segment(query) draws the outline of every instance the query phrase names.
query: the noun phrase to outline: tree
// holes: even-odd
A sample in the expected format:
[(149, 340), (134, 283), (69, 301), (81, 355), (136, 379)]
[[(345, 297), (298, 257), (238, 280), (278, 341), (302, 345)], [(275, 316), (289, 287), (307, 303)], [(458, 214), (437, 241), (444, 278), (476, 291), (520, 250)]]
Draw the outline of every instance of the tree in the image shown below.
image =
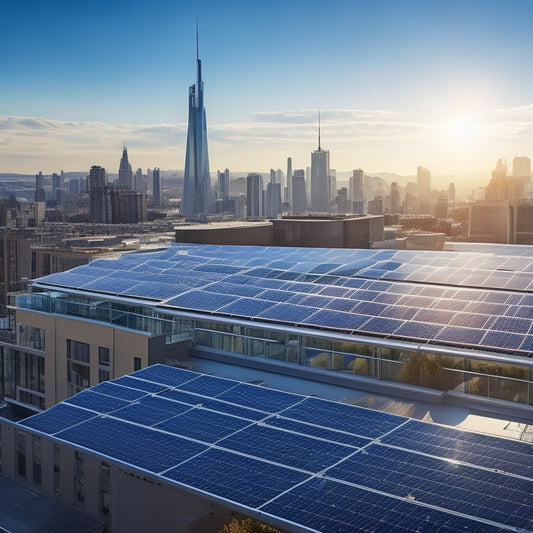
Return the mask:
[(241, 520), (234, 518), (230, 524), (224, 525), (223, 529), (218, 533), (283, 533), (282, 531), (277, 529), (273, 527), (262, 523), (250, 518)]

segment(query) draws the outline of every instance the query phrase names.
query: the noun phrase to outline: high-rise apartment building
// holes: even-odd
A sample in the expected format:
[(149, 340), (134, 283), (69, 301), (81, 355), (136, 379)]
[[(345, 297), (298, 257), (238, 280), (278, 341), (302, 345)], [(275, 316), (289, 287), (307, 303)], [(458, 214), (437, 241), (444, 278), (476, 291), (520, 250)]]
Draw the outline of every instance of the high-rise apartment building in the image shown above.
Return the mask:
[(197, 79), (196, 84), (191, 85), (189, 89), (189, 112), (183, 195), (181, 206), (181, 213), (185, 215), (204, 215), (213, 212), (210, 174), (209, 169), (206, 117), (204, 105), (204, 92), (201, 69), (201, 61), (198, 56), (198, 45), (197, 48)]
[(271, 218), (277, 218), (282, 211), (281, 190), (282, 184), (277, 182), (271, 182), (267, 184), (266, 195), (265, 209), (266, 213), (265, 212), (266, 217)]
[(301, 214), (307, 212), (307, 201), (305, 179), (305, 171), (302, 169), (298, 169), (294, 171), (292, 178), (292, 183), (291, 187), (292, 191), (292, 202), (291, 206), (293, 214)]
[(107, 176), (104, 168), (96, 165), (91, 167), (88, 179), (89, 201), (89, 221), (97, 223), (112, 223), (112, 216), (110, 192), (110, 188), (107, 183)]
[(160, 169), (157, 167), (155, 167), (152, 172), (153, 184), (153, 202), (154, 206), (161, 206), (161, 192)]
[(247, 217), (260, 217), (264, 216), (263, 201), (264, 192), (263, 191), (263, 180), (261, 174), (250, 173), (247, 177)]
[(428, 214), (431, 212), (431, 172), (426, 168), (422, 166), (417, 166), (417, 181), (418, 199), (419, 213)]
[(129, 163), (127, 149), (124, 145), (122, 157), (120, 161), (118, 176), (118, 185), (120, 189), (124, 189), (131, 190), (133, 187), (133, 176), (131, 164)]

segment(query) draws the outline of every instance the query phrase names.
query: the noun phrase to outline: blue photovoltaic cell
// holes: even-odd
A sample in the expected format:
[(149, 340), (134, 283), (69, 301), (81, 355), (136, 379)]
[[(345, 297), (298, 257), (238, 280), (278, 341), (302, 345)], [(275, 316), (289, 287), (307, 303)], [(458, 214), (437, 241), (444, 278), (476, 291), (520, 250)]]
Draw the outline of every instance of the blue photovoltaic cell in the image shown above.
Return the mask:
[(483, 338), (482, 343), (485, 346), (491, 346), (509, 349), (518, 349), (523, 343), (525, 336), (511, 333), (502, 332), (488, 331)]
[(159, 392), (169, 387), (166, 385), (155, 383), (141, 379), (137, 379), (129, 376), (124, 376), (119, 378), (114, 379), (112, 383), (120, 385), (134, 389), (145, 391), (145, 393), (152, 393)]
[(176, 387), (192, 379), (196, 378), (198, 374), (194, 372), (174, 367), (159, 364), (157, 365), (153, 365), (133, 373), (132, 376), (156, 383)]
[(351, 434), (374, 439), (383, 435), (397, 427), (408, 419), (403, 417), (382, 412), (315, 398), (308, 398), (283, 412), (283, 417), (313, 424), (327, 428), (346, 432)]
[(422, 422), (412, 419), (382, 439), (383, 443), (392, 445), (442, 458), (450, 459), (504, 472), (508, 472), (533, 479), (533, 447), (530, 443), (494, 437)]
[(340, 298), (335, 298), (330, 300), (330, 301), (326, 306), (327, 309), (331, 309), (339, 311), (348, 312), (352, 310), (356, 303), (350, 299)]
[[(380, 445), (371, 445), (365, 449), (365, 453), (358, 453), (327, 471), (328, 476), (401, 497), (409, 496), (418, 501), (475, 517), (491, 520), (520, 528), (527, 528), (533, 525), (533, 499), (525, 496), (533, 494), (533, 481), (508, 476), (465, 465), (455, 464), (446, 461)], [(505, 493), (505, 501), (498, 494), (499, 490)]]
[(275, 427), (296, 433), (327, 440), (356, 448), (360, 448), (370, 443), (370, 439), (357, 436), (339, 431), (328, 429), (310, 424), (298, 422), (283, 417), (278, 415), (267, 419), (263, 422), (269, 426)]
[(349, 313), (339, 312), (341, 311), (323, 310), (319, 310), (310, 317), (302, 322), (306, 324), (311, 324), (322, 325), (328, 327), (349, 330), (357, 330), (368, 320), (368, 316), (361, 316)]
[(408, 531), (449, 533), (466, 532), (484, 533), (502, 531), (499, 528), (440, 511), (421, 506), (404, 498), (399, 499), (368, 491), (328, 479), (313, 478), (307, 482), (287, 492), (260, 508), (262, 512), (302, 525), (314, 531), (342, 533), (367, 532), (397, 532), (404, 533)]
[(415, 315), (414, 320), (419, 320), (423, 322), (442, 324), (444, 325), (449, 323), (451, 321), (455, 314), (454, 312), (445, 310), (429, 309), (422, 309)]
[(232, 302), (235, 298), (234, 296), (209, 293), (197, 290), (194, 290), (180, 295), (167, 301), (166, 304), (175, 307), (198, 310), (214, 311)]
[(56, 434), (58, 438), (108, 456), (122, 462), (156, 473), (166, 470), (199, 453), (206, 449), (204, 445), (162, 432), (110, 418), (97, 417)]
[(148, 396), (141, 401), (129, 405), (119, 410), (113, 412), (112, 416), (126, 421), (130, 421), (148, 426), (153, 426), (161, 422), (184, 412), (192, 408), (192, 406), (166, 400), (159, 398)]
[(97, 385), (92, 387), (91, 391), (122, 399), (128, 401), (134, 401), (146, 395), (146, 391), (135, 389), (130, 388), (127, 386), (122, 386), (113, 382), (106, 381)]
[(179, 390), (172, 389), (163, 391), (156, 396), (164, 398), (192, 406), (195, 406), (201, 404), (205, 401), (205, 398), (199, 395), (192, 393), (186, 392)]
[(238, 405), (255, 409), (271, 413), (277, 413), (301, 401), (302, 396), (260, 387), (260, 386), (239, 383), (237, 386), (229, 390), (218, 396), (219, 400), (234, 403)]
[[(372, 316), (376, 316), (379, 315), (387, 309), (387, 305), (385, 304), (374, 302), (361, 302), (353, 308), (352, 312), (356, 314), (360, 314)], [(359, 297), (359, 292), (355, 296)]]
[(235, 301), (230, 302), (219, 310), (221, 313), (249, 317), (255, 317), (273, 305), (273, 303), (261, 300), (243, 297)]
[(386, 311), (386, 316), (389, 318), (395, 318), (401, 320), (411, 320), (418, 311), (415, 307), (404, 307), (397, 305), (390, 305)]
[(480, 315), (472, 313), (467, 313), (461, 312), (455, 314), (455, 315), (450, 322), (449, 325), (474, 328), (483, 328), (487, 321), (487, 315)]
[(315, 313), (317, 309), (303, 306), (304, 305), (297, 305), (285, 303), (279, 303), (259, 314), (259, 317), (268, 319), (277, 320), (293, 323), (301, 323), (308, 317)]
[(114, 397), (94, 392), (90, 389), (81, 392), (63, 401), (72, 405), (77, 405), (103, 414), (112, 412), (129, 404), (130, 402)]
[(491, 324), (490, 329), (495, 330), (516, 333), (526, 334), (530, 331), (532, 324), (531, 320), (522, 319), (505, 317), (496, 317), (494, 321)]
[(164, 430), (168, 432), (209, 443), (214, 443), (233, 433), (242, 429), (249, 425), (251, 421), (246, 420), (200, 408), (193, 408), (184, 413), (164, 421), (156, 425), (157, 428)]
[(294, 470), (255, 459), (215, 449), (211, 449), (206, 452), (188, 461), (165, 473), (165, 477), (200, 490), (241, 504), (252, 508), (256, 508), (299, 483), (305, 480), (308, 476), (303, 473)]
[(225, 379), (207, 375), (200, 375), (200, 376), (178, 387), (182, 390), (199, 394), (213, 398), (230, 389), (236, 386), (238, 384), (233, 380)]
[(215, 400), (207, 400), (202, 402), (202, 407), (237, 417), (252, 421), (258, 421), (264, 419), (267, 415), (265, 412), (244, 407), (231, 403)]
[(90, 290), (98, 291), (107, 292), (115, 294), (120, 294), (121, 292), (129, 290), (132, 286), (137, 284), (137, 281), (127, 280), (123, 280), (115, 278), (111, 279), (104, 278), (100, 278), (88, 283), (84, 284), (83, 288)]
[(431, 339), (436, 337), (441, 330), (442, 326), (434, 324), (425, 324), (417, 322), (411, 321), (413, 322), (406, 322), (395, 331), (396, 336), (404, 337), (408, 337), (422, 339)]
[(485, 334), (485, 331), (478, 329), (452, 326), (450, 327), (445, 327), (436, 335), (435, 339), (450, 342), (462, 344), (478, 344)]
[(353, 448), (331, 442), (322, 441), (305, 436), (292, 433), (266, 426), (258, 425), (253, 425), (217, 442), (218, 446), (270, 461), (305, 470), (309, 472), (318, 472), (336, 463), (354, 452)]
[(262, 292), (258, 295), (258, 298), (265, 300), (276, 302), (284, 302), (290, 299), (294, 295), (290, 292), (281, 290), (269, 289)]
[(404, 322), (401, 320), (394, 319), (381, 317), (374, 317), (364, 324), (361, 329), (363, 331), (390, 334), (399, 328)]
[(64, 403), (60, 403), (43, 412), (25, 419), (19, 423), (23, 426), (51, 435), (98, 415), (92, 412), (73, 406)]

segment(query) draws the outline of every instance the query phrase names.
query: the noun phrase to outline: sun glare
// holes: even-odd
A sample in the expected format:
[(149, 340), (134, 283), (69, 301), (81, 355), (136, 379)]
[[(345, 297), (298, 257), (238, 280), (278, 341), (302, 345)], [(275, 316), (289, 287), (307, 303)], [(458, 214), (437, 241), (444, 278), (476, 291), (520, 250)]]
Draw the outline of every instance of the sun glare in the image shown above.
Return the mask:
[(476, 130), (476, 126), (472, 120), (466, 118), (462, 118), (456, 120), (450, 124), (449, 129), (450, 136), (453, 140), (464, 143), (473, 141), (475, 136)]

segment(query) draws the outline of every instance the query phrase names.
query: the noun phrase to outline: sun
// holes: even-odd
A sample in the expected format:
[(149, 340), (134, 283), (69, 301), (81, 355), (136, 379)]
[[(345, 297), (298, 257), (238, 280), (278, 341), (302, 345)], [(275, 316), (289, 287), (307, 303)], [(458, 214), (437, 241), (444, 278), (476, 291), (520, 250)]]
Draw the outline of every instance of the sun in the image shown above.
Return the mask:
[(477, 128), (475, 123), (471, 119), (464, 117), (452, 121), (448, 128), (451, 139), (457, 142), (466, 143), (470, 143), (475, 139), (476, 135)]

